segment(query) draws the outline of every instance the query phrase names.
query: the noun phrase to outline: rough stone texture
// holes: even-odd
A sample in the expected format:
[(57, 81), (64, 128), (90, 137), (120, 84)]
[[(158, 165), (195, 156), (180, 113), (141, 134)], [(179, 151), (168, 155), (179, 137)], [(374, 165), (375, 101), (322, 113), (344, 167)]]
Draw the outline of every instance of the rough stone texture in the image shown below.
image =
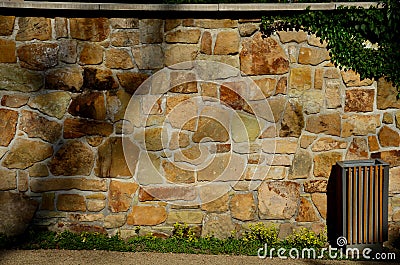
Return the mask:
[(17, 183), (16, 172), (11, 170), (5, 169), (0, 169), (0, 191), (13, 190), (17, 188)]
[(300, 198), (300, 203), (299, 207), (298, 214), (295, 220), (298, 222), (313, 222), (318, 220), (318, 217), (317, 217), (314, 209), (310, 201), (307, 199), (303, 197)]
[(0, 146), (8, 146), (13, 138), (14, 138), (16, 131), (16, 127), (18, 119), (18, 112), (16, 111), (5, 109), (0, 109), (0, 132), (1, 130), (0, 139)]
[(201, 40), (200, 51), (203, 53), (210, 55), (212, 54), (212, 43), (213, 39), (211, 34), (209, 31), (205, 31), (202, 36)]
[(49, 18), (39, 17), (21, 17), (18, 21), (19, 28), (15, 38), (18, 41), (27, 41), (35, 39), (40, 40), (47, 40), (51, 39), (52, 31), (51, 26), (51, 22)]
[(0, 201), (2, 202), (2, 206), (0, 209), (0, 233), (4, 234), (7, 236), (15, 236), (23, 234), (33, 218), (38, 205), (36, 201), (28, 198), (28, 197), (21, 194), (8, 192), (0, 192)]
[(71, 64), (76, 62), (78, 54), (77, 53), (77, 42), (76, 40), (66, 39), (61, 39), (59, 43), (59, 57), (60, 61)]
[(229, 207), (233, 218), (243, 221), (247, 221), (252, 220), (255, 218), (256, 208), (255, 201), (252, 193), (247, 193), (245, 194), (237, 194), (233, 196), (230, 202)]
[(166, 223), (172, 225), (178, 222), (188, 224), (201, 224), (203, 220), (204, 214), (202, 211), (196, 210), (181, 210), (177, 211), (170, 211), (167, 218)]
[[(392, 124), (394, 121), (392, 113), (389, 112), (385, 112), (382, 119), (382, 122), (386, 124)], [(396, 120), (398, 120), (397, 117), (399, 112), (396, 112)]]
[(58, 122), (49, 120), (42, 116), (34, 112), (23, 110), (22, 115), (20, 122), (19, 129), (27, 133), (30, 138), (40, 138), (45, 141), (53, 143), (59, 139), (61, 135), (62, 126)]
[(52, 93), (42, 94), (31, 98), (28, 104), (31, 108), (37, 109), (41, 112), (50, 116), (57, 117), (55, 118), (61, 119), (64, 115), (70, 102), (71, 96), (66, 92), (50, 92)]
[(55, 38), (57, 39), (64, 38), (68, 38), (68, 19), (66, 18), (60, 17), (56, 17), (54, 21), (55, 21), (55, 28), (54, 26), (55, 32)]
[(71, 91), (72, 92), (80, 91), (83, 84), (83, 78), (82, 73), (80, 69), (76, 67), (71, 67), (69, 68), (62, 68), (51, 70), (46, 73), (45, 80), (45, 85), (46, 89)]
[[(174, 183), (194, 183), (195, 181), (195, 176), (194, 171), (187, 170), (175, 165), (174, 164), (169, 162), (163, 161), (162, 166), (164, 170), (164, 175), (167, 181)], [(180, 159), (175, 159), (178, 160)]]
[(229, 214), (223, 214), (211, 213), (206, 215), (204, 218), (202, 230), (201, 235), (203, 237), (209, 236), (213, 236), (220, 239), (229, 237), (230, 236), (232, 231), (235, 230), (235, 226)]
[(263, 38), (261, 33), (256, 33), (252, 38), (246, 39), (242, 41), (242, 48), (240, 54), (240, 69), (246, 74), (250, 75), (273, 74), (283, 74), (289, 72), (289, 63), (288, 59), (283, 50), (276, 41), (271, 38)]
[(169, 92), (178, 93), (194, 93), (198, 92), (197, 87), (196, 76), (192, 73), (182, 72), (178, 71), (178, 72), (173, 71), (175, 72), (171, 72), (170, 77), (171, 80), (170, 84), (171, 90), (170, 88)]
[(329, 178), (331, 171), (333, 165), (337, 162), (342, 160), (342, 153), (331, 151), (333, 152), (326, 152), (318, 154), (314, 157), (314, 176), (317, 177), (322, 177)]
[(104, 48), (100, 45), (96, 43), (84, 43), (81, 45), (79, 45), (80, 52), (79, 57), (79, 63), (83, 65), (88, 65), (101, 64), (103, 61)]
[(283, 116), (281, 124), (281, 128), (279, 132), (279, 136), (282, 137), (299, 137), (301, 134), (302, 130), (304, 127), (304, 117), (302, 109), (302, 106), (296, 101), (289, 101), (286, 105)]
[(277, 32), (282, 43), (294, 42), (298, 43), (305, 42), (307, 39), (307, 33), (302, 31), (279, 31)]
[(138, 184), (134, 182), (128, 182), (114, 181), (114, 180), (110, 183), (108, 200), (109, 200), (108, 204), (110, 211), (115, 212), (123, 212), (127, 211), (130, 207), (133, 200), (133, 196), (136, 191), (138, 187)]
[(307, 177), (309, 176), (312, 166), (312, 158), (311, 154), (307, 151), (306, 151), (299, 149), (295, 155), (294, 154), (293, 162), (289, 170), (289, 179), (309, 178)]
[(0, 16), (0, 35), (3, 36), (7, 36), (12, 34), (14, 26), (15, 18), (14, 16)]
[(165, 201), (172, 201), (179, 200), (188, 201), (192, 201), (196, 199), (198, 195), (195, 189), (192, 188), (188, 186), (184, 186), (172, 185), (172, 186), (150, 187), (146, 187), (144, 188), (147, 193), (151, 195), (154, 199)]
[(329, 52), (325, 49), (315, 48), (301, 47), (299, 53), (299, 55), (298, 60), (300, 64), (302, 64), (317, 65), (321, 63), (330, 59)]
[(117, 77), (119, 81), (121, 86), (125, 89), (125, 91), (131, 94), (133, 94), (137, 89), (149, 76), (149, 75), (141, 73), (128, 72), (125, 72), (121, 73), (117, 73)]
[(21, 94), (16, 94), (14, 95), (4, 95), (1, 99), (1, 104), (2, 106), (6, 106), (12, 108), (18, 108), (24, 105), (28, 102), (29, 98), (29, 96)]
[(138, 28), (139, 22), (140, 21), (136, 18), (110, 18), (110, 20), (109, 20), (112, 27), (116, 29), (127, 29)]
[(6, 65), (0, 65), (0, 84), (1, 90), (17, 91), (26, 92), (33, 92), (38, 90), (43, 87), (43, 79), (40, 73), (32, 72), (14, 65), (4, 64)]
[(165, 65), (167, 66), (171, 66), (178, 63), (189, 61), (193, 61), (196, 57), (197, 53), (199, 52), (198, 49), (197, 45), (193, 45), (171, 44), (166, 47), (165, 52)]
[(359, 137), (355, 137), (351, 143), (350, 145), (345, 159), (348, 160), (352, 160), (369, 159), (368, 148), (367, 140), (364, 138)]
[(381, 125), (380, 119), (380, 115), (369, 115), (353, 114), (348, 116), (342, 116), (343, 121), (342, 122), (342, 137), (348, 137), (352, 135), (362, 136), (370, 134), (376, 134), (376, 128)]
[(87, 89), (96, 90), (109, 90), (118, 88), (118, 84), (114, 77), (113, 76), (111, 69), (92, 67), (86, 67), (85, 66), (83, 75), (84, 79), (83, 87)]
[(138, 45), (139, 43), (139, 33), (136, 31), (118, 31), (111, 34), (111, 44), (116, 47), (130, 47), (134, 45)]
[(3, 159), (2, 165), (6, 167), (12, 169), (10, 168), (24, 169), (32, 165), (37, 162), (42, 161), (51, 156), (53, 152), (53, 149), (51, 145), (40, 141), (23, 139), (19, 138), (21, 139), (16, 139), (10, 150)]
[(110, 24), (109, 19), (105, 18), (69, 18), (70, 26), (70, 33), (71, 37), (75, 39), (82, 40), (98, 42), (105, 40), (108, 36), (110, 32)]
[(57, 175), (71, 176), (78, 175), (89, 175), (93, 166), (94, 162), (94, 156), (93, 152), (90, 147), (85, 144), (77, 140), (73, 140), (66, 143), (59, 149), (51, 160), (49, 164), (49, 168), (52, 174)]
[(330, 113), (332, 114), (327, 114), (315, 115), (309, 116), (306, 123), (306, 130), (313, 133), (322, 133), (330, 135), (339, 136), (341, 135), (341, 118), (339, 113)]
[(191, 29), (185, 30), (179, 29), (177, 30), (168, 32), (165, 36), (165, 41), (168, 43), (190, 43), (194, 44), (198, 42), (200, 38), (201, 32), (199, 29)]
[(289, 93), (296, 94), (297, 94), (309, 89), (312, 87), (312, 81), (311, 68), (309, 67), (301, 67), (297, 68), (292, 68), (290, 72), (289, 83), (289, 87), (292, 91)]
[(57, 200), (57, 209), (61, 211), (73, 212), (78, 211), (86, 211), (86, 208), (85, 199), (83, 196), (76, 194), (59, 194)]
[(223, 31), (219, 32), (216, 38), (214, 49), (214, 54), (221, 55), (225, 55), (238, 53), (239, 51), (240, 36), (236, 30), (231, 30), (233, 31)]
[(202, 189), (201, 188), (200, 197), (203, 201), (209, 201), (208, 203), (202, 203), (201, 208), (203, 210), (209, 212), (216, 212), (220, 213), (225, 212), (228, 210), (229, 202), (229, 194), (227, 193), (224, 194), (218, 198), (214, 200), (210, 201), (210, 195), (211, 196), (215, 197), (214, 193), (220, 194), (224, 192), (223, 188), (222, 187), (222, 191), (217, 191), (220, 189), (217, 187), (212, 187), (214, 188)]
[(399, 147), (400, 145), (400, 137), (399, 133), (388, 126), (384, 125), (378, 133), (379, 141), (382, 147)]
[(107, 184), (105, 180), (92, 179), (79, 177), (80, 178), (73, 178), (69, 177), (67, 178), (39, 178), (31, 179), (30, 187), (33, 192), (43, 192), (64, 190), (68, 190), (75, 189), (85, 191), (107, 191)]
[(335, 81), (326, 81), (326, 87), (325, 91), (326, 99), (326, 104), (327, 108), (332, 109), (334, 109), (342, 106), (342, 102), (341, 87), (339, 82)]
[(79, 95), (72, 100), (68, 109), (68, 112), (74, 116), (79, 116), (85, 118), (100, 120), (104, 120), (106, 117), (106, 112), (105, 101), (104, 96), (102, 92), (92, 92), (86, 91)]
[(163, 223), (167, 218), (167, 213), (165, 208), (164, 207), (154, 206), (133, 206), (132, 208), (132, 212), (128, 215), (127, 220), (127, 224), (130, 225), (157, 225)]
[(1, 49), (0, 63), (15, 63), (16, 61), (16, 45), (15, 41), (11, 40), (6, 40), (0, 39), (0, 51)]
[(131, 57), (128, 51), (123, 49), (119, 49), (113, 48), (115, 49), (111, 49), (107, 50), (106, 55), (106, 64), (105, 62), (106, 67), (110, 68), (119, 69), (130, 69), (134, 67)]
[(18, 59), (19, 57), (21, 67), (27, 68), (33, 70), (44, 70), (56, 66), (58, 63), (58, 52), (59, 48), (57, 43), (32, 43), (30, 44), (26, 44), (18, 47), (17, 51)]
[(346, 141), (338, 140), (335, 139), (330, 137), (324, 137), (320, 138), (316, 141), (315, 142), (312, 147), (312, 151), (317, 152), (334, 150), (335, 149), (344, 149), (347, 147), (347, 143)]
[(259, 215), (260, 219), (289, 219), (294, 216), (297, 210), (299, 202), (300, 197), (300, 186), (298, 183), (286, 181), (280, 182), (263, 182), (258, 189), (258, 203)]
[(260, 133), (260, 126), (255, 116), (239, 113), (236, 117), (236, 114), (231, 122), (232, 138), (235, 142), (254, 142), (258, 137)]
[(392, 150), (388, 151), (383, 151), (371, 154), (371, 158), (379, 158), (390, 164), (391, 168), (392, 167), (400, 166), (400, 150)]
[(368, 136), (368, 141), (369, 151), (372, 152), (378, 151), (380, 148), (377, 138), (374, 134), (373, 136)]
[(368, 79), (360, 80), (360, 75), (352, 70), (347, 70), (349, 71), (342, 71), (341, 73), (343, 80), (347, 87), (353, 87), (368, 86), (372, 84), (373, 82), (373, 80)]
[(380, 109), (396, 108), (400, 108), (400, 102), (397, 98), (397, 90), (391, 83), (387, 81), (383, 78), (380, 78), (377, 83), (377, 108)]
[(124, 215), (107, 215), (104, 220), (104, 224), (105, 228), (117, 228), (122, 226), (125, 224), (127, 217)]
[[(163, 50), (160, 45), (147, 45), (140, 47), (133, 47), (132, 49), (132, 53), (136, 64), (137, 64), (138, 68), (143, 70), (152, 69), (161, 69), (164, 65), (164, 54)], [(171, 62), (175, 58), (170, 58)], [(174, 56), (177, 54), (173, 54), (170, 56)], [(173, 52), (178, 53), (178, 50)], [(165, 57), (167, 56), (167, 52), (166, 51)], [(184, 47), (186, 46), (181, 46)]]
[(319, 90), (307, 90), (302, 93), (300, 100), (302, 104), (305, 113), (308, 114), (312, 114), (319, 113), (324, 103), (324, 97), (326, 97), (327, 100), (329, 96), (323, 96), (325, 95)]
[(375, 91), (372, 89), (353, 89), (351, 90), (347, 90), (346, 93), (345, 111), (348, 112), (369, 112), (373, 110), (373, 107), (375, 95)]
[(327, 195), (324, 193), (313, 193), (311, 196), (312, 200), (314, 204), (318, 210), (322, 218), (326, 219), (327, 215)]
[(327, 192), (327, 184), (328, 184), (327, 180), (323, 179), (319, 179), (317, 180), (313, 180), (307, 181), (303, 183), (304, 187), (304, 192), (308, 193), (323, 192)]
[(143, 43), (161, 43), (163, 40), (163, 21), (159, 19), (141, 19), (139, 22), (140, 42)]
[(389, 168), (389, 176), (393, 176), (389, 178), (389, 193), (399, 193), (400, 187), (400, 167)]
[(64, 122), (64, 130), (63, 134), (64, 138), (78, 138), (84, 136), (98, 135), (101, 136), (109, 136), (113, 131), (113, 127), (111, 123), (101, 121), (97, 121), (80, 119), (75, 119), (67, 118)]

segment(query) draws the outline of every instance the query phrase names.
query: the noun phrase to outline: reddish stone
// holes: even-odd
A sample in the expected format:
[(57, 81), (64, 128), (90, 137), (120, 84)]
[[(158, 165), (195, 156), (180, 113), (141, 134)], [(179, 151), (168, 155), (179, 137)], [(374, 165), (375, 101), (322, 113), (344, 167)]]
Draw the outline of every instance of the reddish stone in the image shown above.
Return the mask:
[(88, 67), (84, 68), (84, 80), (83, 87), (88, 89), (95, 90), (107, 90), (116, 89), (118, 88), (118, 84), (116, 80), (114, 79), (112, 71), (108, 69), (102, 68), (91, 67)]
[(399, 147), (400, 145), (400, 136), (398, 132), (385, 125), (385, 126), (382, 127), (378, 134), (379, 140), (382, 147)]
[(29, 96), (25, 95), (4, 95), (1, 100), (1, 104), (2, 106), (6, 106), (12, 108), (18, 108), (24, 105), (28, 102), (29, 98)]
[(100, 121), (96, 121), (80, 119), (76, 119), (67, 118), (64, 123), (64, 138), (78, 138), (84, 136), (96, 135), (105, 136), (109, 136), (113, 131), (113, 127), (111, 123)]
[(21, 67), (27, 68), (33, 70), (44, 70), (56, 66), (58, 63), (58, 48), (59, 50), (58, 44), (54, 43), (30, 43), (32, 44), (27, 44), (20, 46), (17, 50), (18, 55)]
[(201, 41), (200, 51), (203, 53), (210, 55), (212, 54), (212, 36), (210, 32), (209, 31), (205, 31), (202, 36)]
[(377, 138), (374, 134), (373, 136), (368, 136), (368, 143), (369, 149), (371, 152), (378, 151), (380, 148)]
[(318, 217), (317, 217), (314, 209), (310, 201), (303, 197), (300, 200), (300, 204), (298, 214), (295, 220), (298, 222), (313, 222), (318, 220)]
[(312, 115), (307, 119), (306, 128), (307, 131), (314, 133), (323, 133), (336, 136), (340, 136), (341, 132), (341, 118), (339, 113), (331, 113), (333, 114), (328, 114)]
[(109, 191), (109, 209), (113, 212), (124, 212), (128, 210), (133, 200), (133, 196), (136, 191), (138, 187), (138, 184), (133, 182), (132, 182), (111, 181)]
[(128, 215), (127, 222), (128, 225), (157, 225), (163, 223), (167, 218), (167, 213), (165, 208), (164, 207), (154, 206), (133, 206), (132, 208), (132, 212)]
[(7, 36), (12, 34), (14, 28), (15, 16), (0, 16), (0, 36)]
[(59, 123), (49, 120), (42, 116), (34, 112), (23, 110), (19, 128), (25, 132), (26, 132), (29, 137), (33, 138), (37, 137), (49, 142), (53, 143), (59, 139), (60, 139), (62, 127)]
[(375, 95), (375, 90), (371, 89), (353, 89), (351, 90), (347, 90), (346, 93), (345, 111), (348, 112), (368, 112), (373, 111), (373, 107)]
[(245, 104), (246, 104), (245, 99), (243, 99), (241, 95), (235, 92), (236, 91), (243, 91), (243, 88), (241, 88), (242, 83), (238, 83), (230, 82), (231, 83), (226, 83), (222, 85), (221, 84), (220, 93), (220, 98), (221, 102), (226, 104), (236, 110), (241, 110), (243, 109)]
[(4, 109), (0, 109), (0, 146), (8, 146), (11, 141), (14, 137), (15, 135), (18, 118), (18, 112), (11, 110)]
[(85, 118), (100, 120), (104, 120), (106, 117), (106, 112), (104, 94), (101, 92), (92, 92), (84, 92), (83, 94), (79, 94), (76, 98), (73, 99), (69, 107), (68, 112), (75, 116), (79, 116)]
[(110, 24), (108, 18), (72, 18), (68, 21), (70, 21), (70, 31), (71, 37), (77, 39), (82, 40), (93, 41), (97, 42), (105, 40), (108, 36), (110, 32)]
[(365, 159), (369, 158), (368, 148), (367, 141), (365, 138), (357, 137), (355, 137), (350, 145), (350, 146), (346, 155), (346, 160), (352, 160)]
[(0, 63), (15, 63), (16, 61), (16, 45), (15, 41), (11, 40), (6, 40), (0, 39), (0, 52), (1, 50), (0, 57)]

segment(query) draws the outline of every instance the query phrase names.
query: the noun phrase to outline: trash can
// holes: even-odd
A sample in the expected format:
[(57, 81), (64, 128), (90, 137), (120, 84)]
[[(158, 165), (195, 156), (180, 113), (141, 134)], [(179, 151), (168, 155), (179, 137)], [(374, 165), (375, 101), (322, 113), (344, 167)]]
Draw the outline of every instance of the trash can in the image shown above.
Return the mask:
[[(328, 235), (328, 239), (331, 245), (341, 248), (351, 247), (360, 249), (364, 247), (368, 247), (374, 249), (379, 249), (383, 247), (383, 242), (388, 240), (388, 195), (389, 173), (389, 164), (379, 159), (363, 160), (345, 161), (337, 162), (332, 171), (328, 184), (327, 197), (328, 195), (328, 215), (327, 219)], [(338, 242), (339, 237), (342, 241)]]

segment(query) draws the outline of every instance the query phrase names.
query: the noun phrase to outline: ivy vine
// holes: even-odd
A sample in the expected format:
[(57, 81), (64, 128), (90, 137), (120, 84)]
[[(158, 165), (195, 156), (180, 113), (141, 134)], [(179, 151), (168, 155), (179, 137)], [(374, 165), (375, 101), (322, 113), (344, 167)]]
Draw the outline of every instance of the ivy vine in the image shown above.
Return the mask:
[(312, 11), (308, 9), (301, 13), (264, 16), (262, 20), (261, 28), (264, 34), (268, 36), (276, 31), (303, 30), (309, 33), (314, 33), (323, 40), (327, 41), (332, 62), (341, 69), (351, 69), (359, 73), (362, 79), (367, 78), (373, 78), (378, 79), (382, 77), (391, 82), (398, 89), (398, 97), (400, 93), (400, 0), (386, 0), (377, 6), (372, 6), (368, 9), (357, 7), (341, 7), (335, 10), (327, 11)]

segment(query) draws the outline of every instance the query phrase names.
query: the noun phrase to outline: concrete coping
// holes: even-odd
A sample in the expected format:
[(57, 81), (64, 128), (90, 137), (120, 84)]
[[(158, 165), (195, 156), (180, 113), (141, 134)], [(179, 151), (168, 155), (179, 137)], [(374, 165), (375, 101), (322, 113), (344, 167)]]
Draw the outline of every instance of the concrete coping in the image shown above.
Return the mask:
[(95, 3), (73, 2), (55, 2), (35, 1), (5, 0), (0, 0), (0, 8), (27, 9), (56, 10), (80, 10), (113, 11), (135, 11), (166, 12), (170, 11), (179, 12), (235, 12), (288, 11), (305, 10), (308, 6), (312, 10), (334, 10), (341, 6), (353, 6), (367, 8), (371, 6), (378, 6), (379, 2), (342, 2), (320, 3), (253, 3), (231, 4), (147, 4), (136, 4), (114, 3)]

